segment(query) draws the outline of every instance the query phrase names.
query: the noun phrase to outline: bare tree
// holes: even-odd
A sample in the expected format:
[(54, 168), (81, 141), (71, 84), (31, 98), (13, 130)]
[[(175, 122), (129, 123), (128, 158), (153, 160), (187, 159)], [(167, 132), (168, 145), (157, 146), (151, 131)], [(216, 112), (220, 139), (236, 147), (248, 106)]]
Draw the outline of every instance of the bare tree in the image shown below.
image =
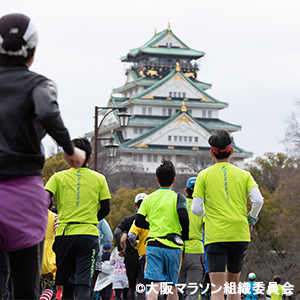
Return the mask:
[(184, 162), (188, 167), (191, 170), (196, 173), (197, 173), (206, 168), (212, 165), (213, 163), (212, 157), (208, 154), (210, 153), (198, 153), (200, 154), (196, 154), (184, 157)]
[(300, 108), (300, 99), (296, 99), (295, 104), (296, 110), (292, 112), (290, 116), (288, 117), (286, 121), (285, 136), (282, 142), (285, 146), (285, 149), (288, 153), (298, 157), (300, 156), (300, 124), (299, 120), (300, 114), (299, 110)]

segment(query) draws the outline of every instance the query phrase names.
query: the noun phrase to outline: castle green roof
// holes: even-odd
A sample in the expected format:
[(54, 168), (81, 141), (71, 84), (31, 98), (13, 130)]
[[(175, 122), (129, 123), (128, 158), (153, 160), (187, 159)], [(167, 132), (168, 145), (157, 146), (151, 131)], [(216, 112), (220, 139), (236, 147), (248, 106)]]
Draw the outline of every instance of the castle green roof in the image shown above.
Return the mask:
[[(131, 61), (131, 58), (136, 56), (141, 53), (153, 54), (158, 55), (156, 54), (166, 55), (179, 56), (183, 56), (197, 58), (204, 56), (205, 52), (192, 49), (184, 43), (169, 29), (166, 29), (154, 35), (150, 40), (140, 47), (130, 50), (126, 56), (121, 57), (121, 61)], [(174, 37), (176, 39), (184, 46), (182, 47), (160, 47), (156, 44), (169, 34), (170, 32)]]

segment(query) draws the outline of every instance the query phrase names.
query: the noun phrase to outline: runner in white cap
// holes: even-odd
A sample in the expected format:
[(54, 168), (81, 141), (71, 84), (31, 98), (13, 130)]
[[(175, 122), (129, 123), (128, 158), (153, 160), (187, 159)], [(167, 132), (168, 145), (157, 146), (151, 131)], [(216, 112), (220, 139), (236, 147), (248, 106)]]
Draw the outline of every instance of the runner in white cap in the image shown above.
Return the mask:
[(11, 14), (0, 17), (0, 157), (0, 254), (6, 252), (9, 258), (10, 273), (12, 286), (12, 299), (38, 299), (40, 292), (40, 269), (43, 247), (43, 240), (45, 236), (47, 224), (47, 211), (50, 200), (41, 180), (41, 174), (45, 159), (42, 149), (41, 141), (47, 132), (64, 149), (67, 161), (73, 167), (77, 168), (82, 166), (85, 160), (85, 152), (74, 147), (70, 140), (69, 134), (62, 121), (57, 102), (57, 94), (55, 84), (43, 76), (27, 70), (33, 62), (37, 43), (37, 31), (30, 18), (22, 14)]

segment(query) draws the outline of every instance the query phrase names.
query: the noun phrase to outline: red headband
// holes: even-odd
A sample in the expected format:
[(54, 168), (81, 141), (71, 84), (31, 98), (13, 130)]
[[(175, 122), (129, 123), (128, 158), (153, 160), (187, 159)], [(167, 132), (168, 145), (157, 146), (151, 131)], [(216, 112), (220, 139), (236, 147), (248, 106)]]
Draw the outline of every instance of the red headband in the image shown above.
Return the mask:
[(229, 145), (224, 149), (219, 149), (215, 147), (211, 146), (211, 150), (215, 153), (217, 154), (225, 152), (229, 152), (231, 150), (232, 146), (231, 144)]

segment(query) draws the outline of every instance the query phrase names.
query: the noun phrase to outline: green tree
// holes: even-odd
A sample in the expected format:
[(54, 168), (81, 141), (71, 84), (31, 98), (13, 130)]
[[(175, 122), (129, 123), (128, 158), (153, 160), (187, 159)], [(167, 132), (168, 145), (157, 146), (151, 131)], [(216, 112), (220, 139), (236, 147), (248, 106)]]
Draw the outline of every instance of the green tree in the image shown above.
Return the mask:
[(278, 153), (266, 152), (263, 157), (257, 157), (251, 164), (246, 164), (246, 168), (250, 171), (255, 180), (258, 182), (259, 186), (265, 190), (269, 191), (271, 193), (275, 192), (276, 189), (279, 185), (281, 181), (286, 175), (287, 173), (295, 171), (298, 166), (298, 161), (282, 153)]
[(69, 169), (70, 168), (68, 164), (64, 158), (64, 152), (60, 151), (46, 159), (44, 167), (42, 171), (42, 179), (45, 186), (46, 183), (52, 175), (56, 172), (57, 172)]
[(250, 171), (260, 187), (264, 200), (264, 205), (260, 213), (258, 222), (254, 227), (251, 240), (245, 262), (241, 279), (246, 280), (247, 273), (251, 272), (256, 272), (259, 280), (266, 283), (270, 282), (275, 274), (281, 275), (283, 283), (288, 282), (295, 285), (294, 293), (294, 297), (299, 294), (300, 288), (300, 277), (299, 273), (300, 265), (300, 256), (299, 252), (300, 242), (298, 231), (300, 221), (299, 217), (300, 191), (299, 181), (300, 177), (299, 166), (298, 160), (281, 153), (266, 153), (263, 157), (259, 157), (250, 165), (248, 165)]

